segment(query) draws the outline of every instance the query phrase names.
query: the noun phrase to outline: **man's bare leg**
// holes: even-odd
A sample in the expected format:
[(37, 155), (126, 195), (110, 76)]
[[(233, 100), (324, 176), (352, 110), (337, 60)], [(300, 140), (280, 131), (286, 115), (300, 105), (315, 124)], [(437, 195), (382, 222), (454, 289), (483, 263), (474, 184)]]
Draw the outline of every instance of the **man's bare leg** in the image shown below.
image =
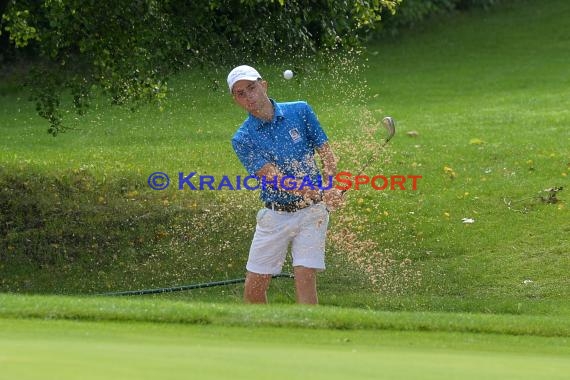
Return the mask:
[(294, 267), (294, 271), (296, 291), (297, 303), (302, 304), (318, 304), (317, 288), (316, 283), (316, 270), (311, 268), (301, 267), (303, 266)]
[(271, 275), (260, 274), (254, 273), (248, 271), (246, 277), (244, 289), (244, 301), (247, 303), (256, 303), (258, 304), (267, 303), (267, 290), (271, 281), (272, 277)]

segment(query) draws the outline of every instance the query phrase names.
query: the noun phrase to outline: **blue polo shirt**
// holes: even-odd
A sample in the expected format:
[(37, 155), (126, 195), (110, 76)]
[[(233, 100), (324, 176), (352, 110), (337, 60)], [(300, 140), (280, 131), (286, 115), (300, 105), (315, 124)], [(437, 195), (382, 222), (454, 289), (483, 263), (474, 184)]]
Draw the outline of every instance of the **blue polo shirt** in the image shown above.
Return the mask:
[[(297, 183), (301, 184), (301, 178), (309, 177), (314, 185), (318, 186), (320, 173), (314, 157), (316, 148), (321, 147), (328, 139), (311, 107), (304, 101), (278, 103), (271, 99), (274, 109), (273, 119), (269, 122), (259, 119), (250, 114), (232, 138), (232, 145), (239, 159), (249, 174), (253, 175), (268, 163), (274, 164), (284, 175), (300, 178)], [(263, 202), (274, 202), (285, 204), (298, 201), (303, 198), (269, 186), (260, 186), (261, 191), (260, 197)]]

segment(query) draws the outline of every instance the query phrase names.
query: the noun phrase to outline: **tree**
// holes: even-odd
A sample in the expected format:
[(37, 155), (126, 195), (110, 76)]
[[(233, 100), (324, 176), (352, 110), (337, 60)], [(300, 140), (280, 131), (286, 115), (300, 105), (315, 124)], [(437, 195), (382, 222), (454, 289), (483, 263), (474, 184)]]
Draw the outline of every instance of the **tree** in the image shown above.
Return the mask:
[(128, 104), (134, 108), (144, 102), (162, 103), (168, 94), (167, 77), (179, 70), (213, 62), (229, 62), (242, 55), (246, 46), (248, 53), (267, 58), (291, 53), (308, 55), (330, 47), (345, 47), (357, 45), (364, 34), (376, 26), (383, 12), (394, 13), (397, 6), (402, 0), (321, 0), (317, 1), (285, 0), (196, 0), (119, 0), (109, 1), (87, 0), (11, 0), (3, 13), (0, 31), (8, 35), (11, 49), (25, 51), (34, 59), (28, 82), (39, 114), (49, 122), (49, 132), (55, 135), (65, 130), (62, 120), (62, 94), (69, 91), (73, 98), (73, 108), (80, 114), (84, 113), (95, 90), (100, 89), (109, 96), (113, 104)]

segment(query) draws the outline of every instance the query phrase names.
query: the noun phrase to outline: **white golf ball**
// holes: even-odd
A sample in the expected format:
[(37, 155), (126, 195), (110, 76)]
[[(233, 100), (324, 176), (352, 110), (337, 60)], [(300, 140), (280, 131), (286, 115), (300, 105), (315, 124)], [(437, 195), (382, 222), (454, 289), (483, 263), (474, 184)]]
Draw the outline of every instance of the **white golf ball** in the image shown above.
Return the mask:
[(294, 74), (293, 75), (293, 71), (289, 70), (285, 70), (283, 73), (283, 77), (288, 80), (293, 78)]

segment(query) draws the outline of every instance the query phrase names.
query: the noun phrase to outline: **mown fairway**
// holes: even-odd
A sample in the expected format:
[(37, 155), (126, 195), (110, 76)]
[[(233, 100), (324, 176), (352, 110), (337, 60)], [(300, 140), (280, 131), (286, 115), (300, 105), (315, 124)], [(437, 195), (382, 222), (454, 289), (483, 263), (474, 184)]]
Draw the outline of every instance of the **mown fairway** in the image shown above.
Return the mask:
[(182, 379), (259, 378), (267, 376), (278, 379), (304, 378), (329, 379), (549, 379), (566, 379), (570, 366), (570, 322), (566, 317), (495, 315), (486, 314), (378, 312), (359, 309), (281, 305), (254, 307), (243, 305), (177, 302), (161, 299), (90, 297), (32, 296), (0, 295), (0, 379), (91, 379), (114, 378), (151, 379)]
[(570, 359), (567, 339), (557, 338), (520, 337), (462, 333), (367, 331), (342, 331), (278, 328), (278, 329), (165, 324), (18, 320), (0, 320), (0, 379), (155, 379), (245, 379), (269, 377), (276, 379), (312, 378), (317, 379), (488, 379), (507, 380), (566, 379), (570, 369)]

